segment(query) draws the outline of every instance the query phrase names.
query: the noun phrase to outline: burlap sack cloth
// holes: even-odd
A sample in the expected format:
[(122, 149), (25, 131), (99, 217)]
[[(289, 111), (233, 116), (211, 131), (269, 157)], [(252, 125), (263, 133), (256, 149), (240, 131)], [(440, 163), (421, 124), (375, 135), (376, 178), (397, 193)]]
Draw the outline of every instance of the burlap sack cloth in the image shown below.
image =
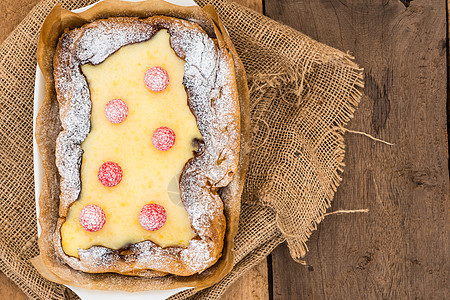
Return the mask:
[[(233, 281), (271, 252), (277, 245), (286, 240), (293, 258), (299, 261), (307, 252), (306, 241), (321, 220), (332, 199), (341, 178), (344, 154), (343, 126), (350, 120), (361, 96), (362, 72), (349, 55), (315, 41), (298, 32), (239, 5), (222, 0), (197, 0), (199, 5), (213, 4), (219, 13), (245, 66), (249, 82), (252, 132), (252, 146), (249, 171), (242, 199), (242, 209), (239, 231), (235, 241), (235, 266), (232, 272), (216, 285), (195, 294), (187, 291), (176, 295), (170, 299), (217, 299)], [(96, 0), (44, 0), (36, 6), (0, 47), (0, 204), (0, 270), (13, 280), (31, 299), (77, 299), (75, 295), (63, 286), (47, 281), (30, 264), (29, 259), (38, 255), (33, 173), (32, 138), (33, 95), (36, 64), (35, 52), (41, 24), (54, 5), (61, 2), (64, 8), (73, 9), (93, 3)]]

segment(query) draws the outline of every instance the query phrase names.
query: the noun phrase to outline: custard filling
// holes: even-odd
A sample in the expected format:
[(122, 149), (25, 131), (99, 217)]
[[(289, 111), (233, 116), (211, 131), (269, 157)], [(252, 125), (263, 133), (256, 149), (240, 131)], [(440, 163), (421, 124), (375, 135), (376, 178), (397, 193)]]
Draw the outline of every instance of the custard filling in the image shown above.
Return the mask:
[[(187, 103), (187, 97), (183, 83), (184, 69), (184, 61), (177, 56), (170, 45), (170, 34), (165, 30), (161, 30), (148, 41), (124, 46), (100, 64), (96, 65), (87, 64), (82, 66), (82, 71), (88, 81), (92, 105), (90, 133), (82, 144), (83, 153), (81, 169), (82, 190), (78, 200), (73, 203), (61, 228), (62, 247), (65, 253), (70, 256), (79, 257), (77, 249), (87, 249), (93, 246), (102, 246), (113, 249), (120, 249), (134, 243), (149, 240), (162, 247), (176, 246), (187, 247), (191, 239), (195, 236), (187, 213), (181, 201), (178, 180), (187, 161), (193, 157), (194, 146), (193, 141), (202, 138), (197, 126), (196, 120)], [(150, 231), (143, 228), (139, 221), (139, 214), (143, 206), (152, 203), (162, 205), (167, 212), (167, 220), (161, 228), (155, 231)], [(94, 204), (102, 208), (106, 216), (106, 222), (101, 230), (94, 232), (85, 231), (79, 221), (80, 212), (85, 206)], [(144, 84), (144, 73), (153, 66), (160, 66), (167, 71), (170, 81), (169, 85), (161, 92), (150, 91)], [(123, 177), (119, 184), (113, 187), (105, 187), (97, 178), (100, 165), (111, 160), (120, 165), (123, 171)], [(119, 124), (112, 124), (105, 115), (105, 104), (112, 99), (120, 99), (126, 102), (129, 112), (125, 120)], [(152, 134), (158, 127), (170, 127), (176, 134), (175, 144), (167, 151), (158, 150), (152, 144)]]

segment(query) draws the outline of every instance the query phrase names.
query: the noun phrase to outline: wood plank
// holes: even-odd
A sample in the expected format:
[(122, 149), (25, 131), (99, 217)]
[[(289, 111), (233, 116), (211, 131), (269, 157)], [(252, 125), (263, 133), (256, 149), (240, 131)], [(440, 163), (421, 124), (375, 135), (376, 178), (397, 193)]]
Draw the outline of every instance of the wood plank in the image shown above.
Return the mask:
[(272, 255), (273, 263), (274, 299), (446, 299), (450, 294), (448, 282), (449, 266), (449, 183), (446, 103), (447, 99), (446, 14), (445, 0), (388, 1), (276, 0), (265, 0), (266, 15), (294, 27), (320, 41), (345, 51), (349, 49), (365, 70), (365, 95), (349, 127), (395, 143), (392, 148), (359, 135), (346, 134), (347, 151), (345, 160), (346, 164), (343, 181), (330, 210), (368, 208), (369, 214), (353, 214), (327, 217), (308, 243), (310, 250), (306, 260), (310, 267), (295, 264), (289, 257), (285, 246), (278, 247)]
[(237, 0), (233, 1), (256, 11), (260, 13), (263, 13), (263, 0)]
[(1, 299), (10, 300), (26, 300), (27, 298), (25, 294), (19, 289), (17, 285), (8, 278), (4, 273), (0, 272), (0, 291), (1, 295), (0, 297)]
[(268, 274), (267, 263), (265, 259), (259, 264), (252, 268), (242, 276), (235, 282), (230, 286), (223, 296), (222, 300), (234, 300), (238, 299), (253, 300), (269, 300), (268, 283)]
[(0, 43), (3, 42), (10, 33), (23, 19), (29, 12), (40, 0), (0, 0), (0, 10), (1, 14), (0, 23)]

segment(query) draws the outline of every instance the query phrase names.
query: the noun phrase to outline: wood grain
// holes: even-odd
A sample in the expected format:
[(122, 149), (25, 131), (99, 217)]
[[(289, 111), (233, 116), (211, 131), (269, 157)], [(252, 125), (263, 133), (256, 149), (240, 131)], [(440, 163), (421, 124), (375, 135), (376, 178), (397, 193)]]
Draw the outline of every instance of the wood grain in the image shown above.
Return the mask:
[(446, 299), (450, 294), (448, 282), (449, 266), (449, 198), (448, 148), (446, 107), (447, 95), (447, 71), (446, 10), (445, 1), (377, 1), (321, 0), (287, 1), (265, 0), (265, 10), (268, 16), (292, 26), (320, 41), (345, 51), (350, 50), (365, 70), (365, 94), (350, 128), (368, 133), (376, 137), (395, 143), (392, 147), (371, 140), (361, 135), (346, 134), (346, 166), (341, 185), (330, 210), (369, 208), (369, 214), (353, 214), (328, 216), (321, 224), (308, 243), (310, 251), (306, 258), (309, 268), (292, 262), (284, 245), (278, 248), (273, 254), (274, 299)]
[(269, 300), (268, 278), (268, 274), (267, 263), (265, 259), (264, 261), (259, 264), (251, 269), (242, 276), (228, 288), (223, 297), (223, 300), (235, 300), (239, 299), (248, 300)]
[(260, 13), (263, 13), (263, 0), (237, 0), (233, 1), (256, 11)]
[(23, 300), (27, 299), (26, 295), (5, 275), (1, 272), (0, 273), (0, 299), (10, 300)]
[(11, 32), (23, 19), (29, 12), (40, 0), (0, 0), (0, 10), (1, 14), (0, 23), (0, 42), (3, 42), (6, 38)]

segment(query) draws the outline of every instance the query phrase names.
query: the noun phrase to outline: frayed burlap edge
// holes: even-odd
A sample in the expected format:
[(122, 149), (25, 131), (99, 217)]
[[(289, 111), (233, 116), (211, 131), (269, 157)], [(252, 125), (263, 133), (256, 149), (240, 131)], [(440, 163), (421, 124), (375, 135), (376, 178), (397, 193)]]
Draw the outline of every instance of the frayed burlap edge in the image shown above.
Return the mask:
[[(331, 188), (320, 205), (317, 217), (313, 220), (302, 234), (292, 234), (289, 230), (285, 229), (280, 221), (280, 214), (276, 207), (272, 203), (277, 202), (271, 197), (275, 195), (269, 193), (260, 199), (261, 202), (274, 210), (276, 218), (276, 224), (285, 238), (291, 255), (294, 260), (300, 263), (305, 264), (303, 259), (308, 251), (307, 243), (313, 231), (317, 230), (317, 226), (325, 217), (327, 209), (330, 208), (333, 197), (342, 180), (341, 174), (344, 170), (345, 165), (344, 161), (345, 151), (344, 133), (347, 131), (344, 127), (351, 119), (355, 110), (356, 110), (362, 96), (363, 80), (363, 69), (358, 67), (351, 55), (347, 54), (341, 57), (354, 69), (357, 75), (357, 79), (351, 92), (345, 100), (345, 105), (344, 109), (347, 113), (341, 123), (329, 129), (325, 136), (330, 134), (334, 136), (337, 142), (336, 149), (336, 158), (337, 166), (332, 175)], [(262, 97), (266, 97), (272, 89), (286, 90), (280, 94), (273, 94), (271, 101), (278, 96), (280, 101), (285, 101), (284, 96), (291, 95), (295, 95), (298, 99), (295, 105), (300, 107), (304, 90), (307, 83), (304, 76), (309, 72), (304, 70), (300, 72), (291, 67), (287, 72), (272, 74), (266, 74), (248, 75), (251, 100), (251, 111), (253, 111), (260, 100), (253, 95), (258, 94)], [(264, 140), (256, 146), (252, 146), (252, 151), (263, 146), (266, 141)], [(287, 92), (286, 86), (291, 86)], [(265, 122), (263, 118), (259, 121)]]
[[(5, 99), (12, 98), (11, 104), (26, 105), (28, 110), (32, 103), (32, 94), (34, 83), (34, 67), (36, 62), (33, 55), (37, 41), (37, 33), (44, 17), (58, 1), (54, 0), (44, 0), (35, 7), (24, 20), (3, 43), (0, 49), (1, 76), (4, 81), (0, 83)], [(35, 242), (26, 250), (28, 254), (18, 256), (6, 255), (8, 248), (11, 254), (12, 249), (9, 244), (4, 244), (4, 248), (0, 249), (0, 269), (23, 289), (27, 296), (34, 299), (62, 299), (75, 297), (71, 292), (67, 293), (65, 287), (47, 281), (37, 276), (35, 271), (27, 261), (27, 257), (31, 257), (37, 254), (37, 247)], [(238, 39), (243, 40), (260, 38), (259, 33), (255, 32), (249, 36), (245, 36), (246, 32), (242, 27), (246, 20), (254, 18), (253, 26), (261, 26), (261, 22), (266, 22), (267, 18), (243, 8), (236, 4), (218, 0), (210, 1), (218, 9), (229, 31), (234, 42)], [(273, 247), (267, 252), (258, 252), (262, 249), (256, 245), (260, 243), (270, 243), (271, 239), (267, 239), (257, 236), (253, 232), (260, 234), (267, 231), (272, 226), (276, 228), (274, 216), (267, 211), (259, 219), (264, 219), (265, 226), (254, 227), (242, 224), (240, 236), (238, 232), (236, 247), (238, 251), (235, 263), (254, 255), (250, 253), (266, 255), (277, 245), (284, 240), (282, 235), (272, 243)], [(255, 64), (248, 60), (243, 61), (250, 76), (249, 83), (251, 88), (257, 80), (257, 73), (261, 77), (278, 75), (285, 78), (280, 80), (285, 86), (294, 85), (303, 86), (303, 90), (298, 94), (302, 95), (308, 85), (307, 72), (302, 69), (300, 73), (304, 78), (303, 83), (284, 70), (280, 71), (264, 66), (259, 72), (255, 72)], [(325, 210), (330, 206), (331, 198), (341, 180), (340, 176), (344, 166), (342, 158), (337, 165), (331, 195), (319, 209), (319, 217), (314, 218), (309, 225), (304, 239), (300, 239), (300, 245), (296, 245), (298, 239), (288, 231), (284, 230), (289, 243), (289, 235), (293, 236), (292, 240), (289, 245), (298, 246), (301, 250), (293, 257), (301, 257), (308, 250), (305, 242), (317, 225), (323, 219)], [(330, 133), (339, 135), (338, 143), (343, 143), (337, 148), (336, 155), (343, 158), (344, 152), (343, 137), (344, 127), (353, 113), (359, 101), (359, 94), (355, 92), (353, 101), (348, 109), (346, 121), (334, 125)], [(11, 57), (15, 57), (28, 66), (23, 67), (23, 73), (12, 73), (16, 76), (20, 76), (21, 80), (17, 87), (10, 86), (11, 82), (6, 80), (9, 75), (5, 73)], [(36, 235), (36, 228), (34, 212), (34, 201), (31, 197), (26, 204), (12, 198), (14, 194), (8, 194), (6, 198), (18, 202), (14, 205), (32, 205), (29, 213), (33, 215), (28, 225), (23, 225), (24, 217), (19, 220), (21, 225), (15, 230), (28, 230), (29, 235)], [(361, 70), (353, 62), (351, 56), (321, 44), (320, 49), (314, 49), (315, 56), (331, 52), (340, 57), (341, 61), (348, 65), (353, 65), (356, 74), (363, 74)], [(31, 143), (24, 146), (22, 157), (16, 161), (29, 166), (26, 179), (31, 187), (27, 197), (32, 194), (32, 174)], [(292, 35), (290, 39), (294, 40), (298, 38), (298, 32), (272, 21), (270, 30), (279, 31)], [(71, 9), (89, 4), (95, 1), (87, 0), (70, 0), (63, 0), (63, 5)], [(29, 48), (30, 54), (16, 54), (18, 41)], [(236, 47), (241, 58), (249, 54), (245, 51), (245, 44), (241, 44)], [(32, 125), (28, 125), (27, 133), (17, 138), (30, 141)], [(269, 198), (260, 197), (256, 203), (257, 205), (264, 204), (271, 207)], [(359, 90), (362, 85), (362, 75), (354, 82), (354, 88)], [(230, 274), (236, 279), (242, 274), (234, 269)], [(23, 119), (18, 119), (17, 122), (31, 122), (31, 115)], [(220, 282), (221, 288), (218, 293), (222, 294), (229, 284), (224, 285)], [(326, 62), (328, 54), (316, 58)], [(34, 236), (31, 238), (25, 237), (24, 244), (33, 240)], [(232, 15), (224, 13), (226, 9), (234, 11)], [(305, 104), (300, 99), (295, 103), (299, 106)], [(245, 217), (245, 222), (254, 222), (253, 219)], [(283, 55), (290, 51), (280, 49)], [(244, 201), (249, 203), (253, 201), (247, 197)], [(209, 297), (205, 289), (203, 297)], [(261, 148), (255, 143), (254, 149)], [(2, 151), (10, 148), (2, 146)], [(249, 208), (245, 208), (244, 217)], [(256, 210), (266, 211), (261, 207)], [(187, 297), (180, 295), (180, 300)], [(273, 82), (266, 80), (271, 84), (277, 86)], [(23, 244), (17, 239), (18, 245)], [(24, 162), (24, 156), (29, 158)], [(311, 42), (317, 46), (318, 42)], [(237, 35), (242, 31), (242, 36)], [(19, 195), (18, 187), (16, 193)], [(289, 99), (282, 99), (289, 102)], [(236, 21), (241, 22), (232, 24)]]
[[(345, 126), (353, 116), (362, 95), (363, 81), (363, 71), (355, 62), (351, 55), (317, 42), (290, 27), (276, 22), (236, 3), (219, 0), (198, 0), (203, 4), (212, 3), (221, 16), (224, 23), (246, 68), (251, 99), (252, 129), (253, 131), (249, 174), (243, 196), (244, 201), (266, 205), (274, 210), (276, 217), (276, 223), (288, 243), (290, 253), (294, 260), (301, 263), (308, 250), (306, 242), (322, 220), (342, 179), (344, 164), (345, 147), (343, 135)], [(305, 178), (291, 172), (296, 156), (308, 163), (316, 164), (312, 171), (313, 178), (321, 182), (313, 188), (303, 187), (307, 192), (302, 194), (302, 184), (311, 182), (311, 178)], [(305, 120), (304, 125), (294, 122), (298, 126), (307, 128), (312, 132), (304, 132), (290, 128), (291, 121)], [(268, 128), (262, 133), (258, 132), (258, 121)], [(291, 119), (290, 110), (298, 112), (297, 119)], [(310, 122), (311, 117), (317, 117), (316, 125)], [(287, 114), (272, 113), (277, 110), (282, 110)], [(328, 155), (332, 157), (325, 162), (322, 160)], [(319, 106), (325, 106), (328, 110), (319, 110)], [(287, 142), (297, 138), (297, 142)], [(315, 205), (308, 205), (312, 201)], [(326, 142), (330, 143), (323, 147)]]

